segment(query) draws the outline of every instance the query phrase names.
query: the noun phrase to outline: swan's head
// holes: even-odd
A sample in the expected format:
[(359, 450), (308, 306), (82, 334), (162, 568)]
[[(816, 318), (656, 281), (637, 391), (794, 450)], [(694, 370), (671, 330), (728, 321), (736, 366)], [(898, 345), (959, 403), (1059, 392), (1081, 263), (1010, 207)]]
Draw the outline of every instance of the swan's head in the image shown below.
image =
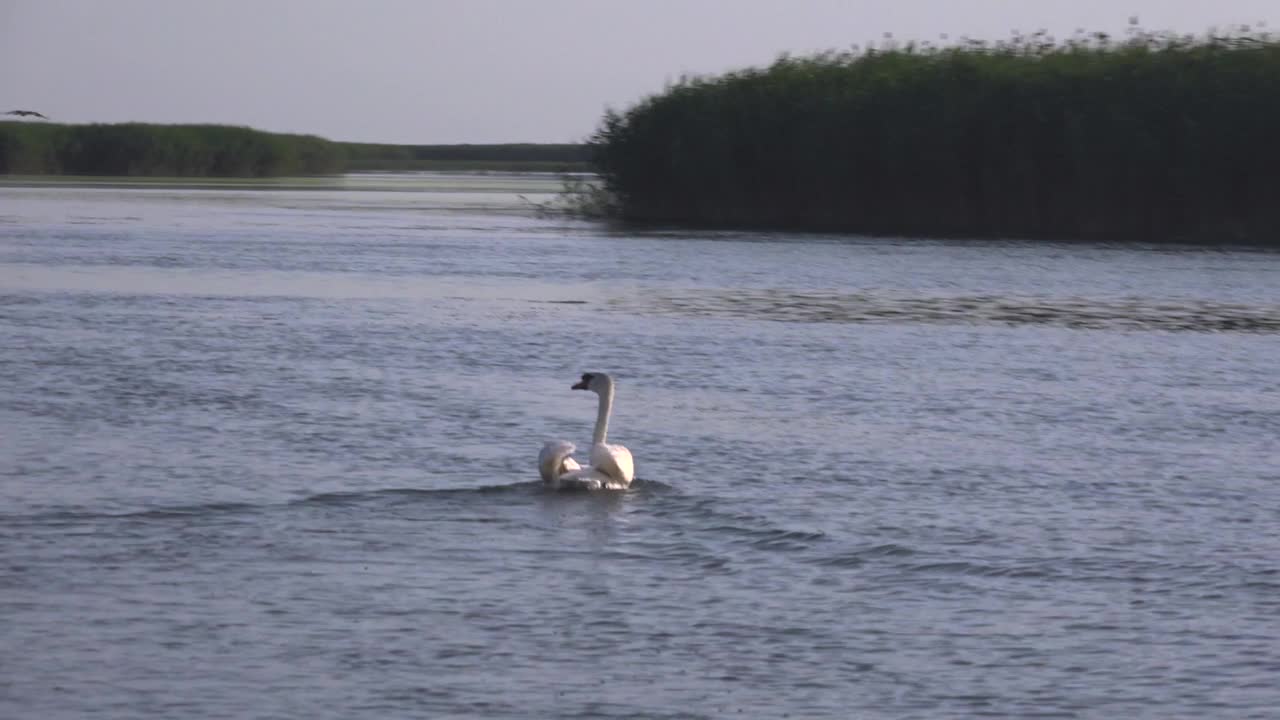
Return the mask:
[(572, 386), (571, 389), (576, 390), (589, 390), (597, 393), (601, 393), (608, 388), (612, 387), (613, 382), (611, 377), (608, 374), (596, 372), (594, 373), (584, 373), (580, 381)]

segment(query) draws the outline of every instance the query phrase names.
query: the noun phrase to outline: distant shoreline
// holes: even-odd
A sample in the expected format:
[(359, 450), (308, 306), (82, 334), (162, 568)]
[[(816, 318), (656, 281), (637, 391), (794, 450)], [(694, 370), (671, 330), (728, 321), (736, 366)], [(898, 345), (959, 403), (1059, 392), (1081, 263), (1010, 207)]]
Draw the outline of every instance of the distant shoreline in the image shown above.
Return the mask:
[(338, 142), (315, 136), (268, 132), (245, 127), (220, 125), (173, 125), (138, 123), (98, 124), (66, 124), (42, 122), (0, 121), (0, 175), (66, 175), (112, 177), (231, 178), (262, 178), (337, 174), (367, 171), (449, 171), (588, 172), (588, 148), (581, 144), (537, 144), (533, 143), (414, 145)]
[(373, 171), (450, 170), (530, 171), (551, 172), (584, 172), (590, 170), (588, 145), (582, 144), (549, 144), (527, 143), (412, 145), (341, 142), (347, 158), (345, 172)]

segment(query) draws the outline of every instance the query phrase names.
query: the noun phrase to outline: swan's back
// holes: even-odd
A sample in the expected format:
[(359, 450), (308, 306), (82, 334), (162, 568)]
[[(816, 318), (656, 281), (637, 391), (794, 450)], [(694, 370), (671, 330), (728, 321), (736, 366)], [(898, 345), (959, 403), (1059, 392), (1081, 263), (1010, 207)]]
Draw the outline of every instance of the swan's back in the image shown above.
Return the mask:
[(621, 489), (629, 486), (634, 478), (634, 463), (632, 455), (628, 448), (621, 445), (598, 443), (592, 446), (590, 457), (590, 468), (609, 477), (609, 487)]

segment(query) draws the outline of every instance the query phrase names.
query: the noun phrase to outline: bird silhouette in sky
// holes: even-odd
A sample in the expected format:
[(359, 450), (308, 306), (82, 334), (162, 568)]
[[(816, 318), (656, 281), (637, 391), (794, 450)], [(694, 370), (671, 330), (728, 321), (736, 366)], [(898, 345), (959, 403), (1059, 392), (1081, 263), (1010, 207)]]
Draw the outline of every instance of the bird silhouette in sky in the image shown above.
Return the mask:
[(36, 117), (48, 120), (49, 118), (41, 113), (36, 111), (26, 110), (13, 110), (3, 114), (24, 117)]

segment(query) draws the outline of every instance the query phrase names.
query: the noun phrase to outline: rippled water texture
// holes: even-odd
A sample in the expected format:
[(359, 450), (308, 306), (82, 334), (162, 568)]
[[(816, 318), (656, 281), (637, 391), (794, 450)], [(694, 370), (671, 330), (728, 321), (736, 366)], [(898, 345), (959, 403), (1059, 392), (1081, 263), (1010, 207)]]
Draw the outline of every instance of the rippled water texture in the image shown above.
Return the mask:
[[(547, 177), (410, 175), (254, 184), (5, 181), (0, 191), (0, 718), (780, 717), (809, 718), (1274, 718), (1280, 703), (1280, 254), (1242, 250), (620, 230), (532, 213), (559, 184)], [(610, 438), (632, 448), (640, 479), (629, 493), (548, 494), (538, 485), (535, 455), (546, 438), (588, 443), (595, 403), (568, 386), (590, 369), (614, 372), (620, 386)]]

